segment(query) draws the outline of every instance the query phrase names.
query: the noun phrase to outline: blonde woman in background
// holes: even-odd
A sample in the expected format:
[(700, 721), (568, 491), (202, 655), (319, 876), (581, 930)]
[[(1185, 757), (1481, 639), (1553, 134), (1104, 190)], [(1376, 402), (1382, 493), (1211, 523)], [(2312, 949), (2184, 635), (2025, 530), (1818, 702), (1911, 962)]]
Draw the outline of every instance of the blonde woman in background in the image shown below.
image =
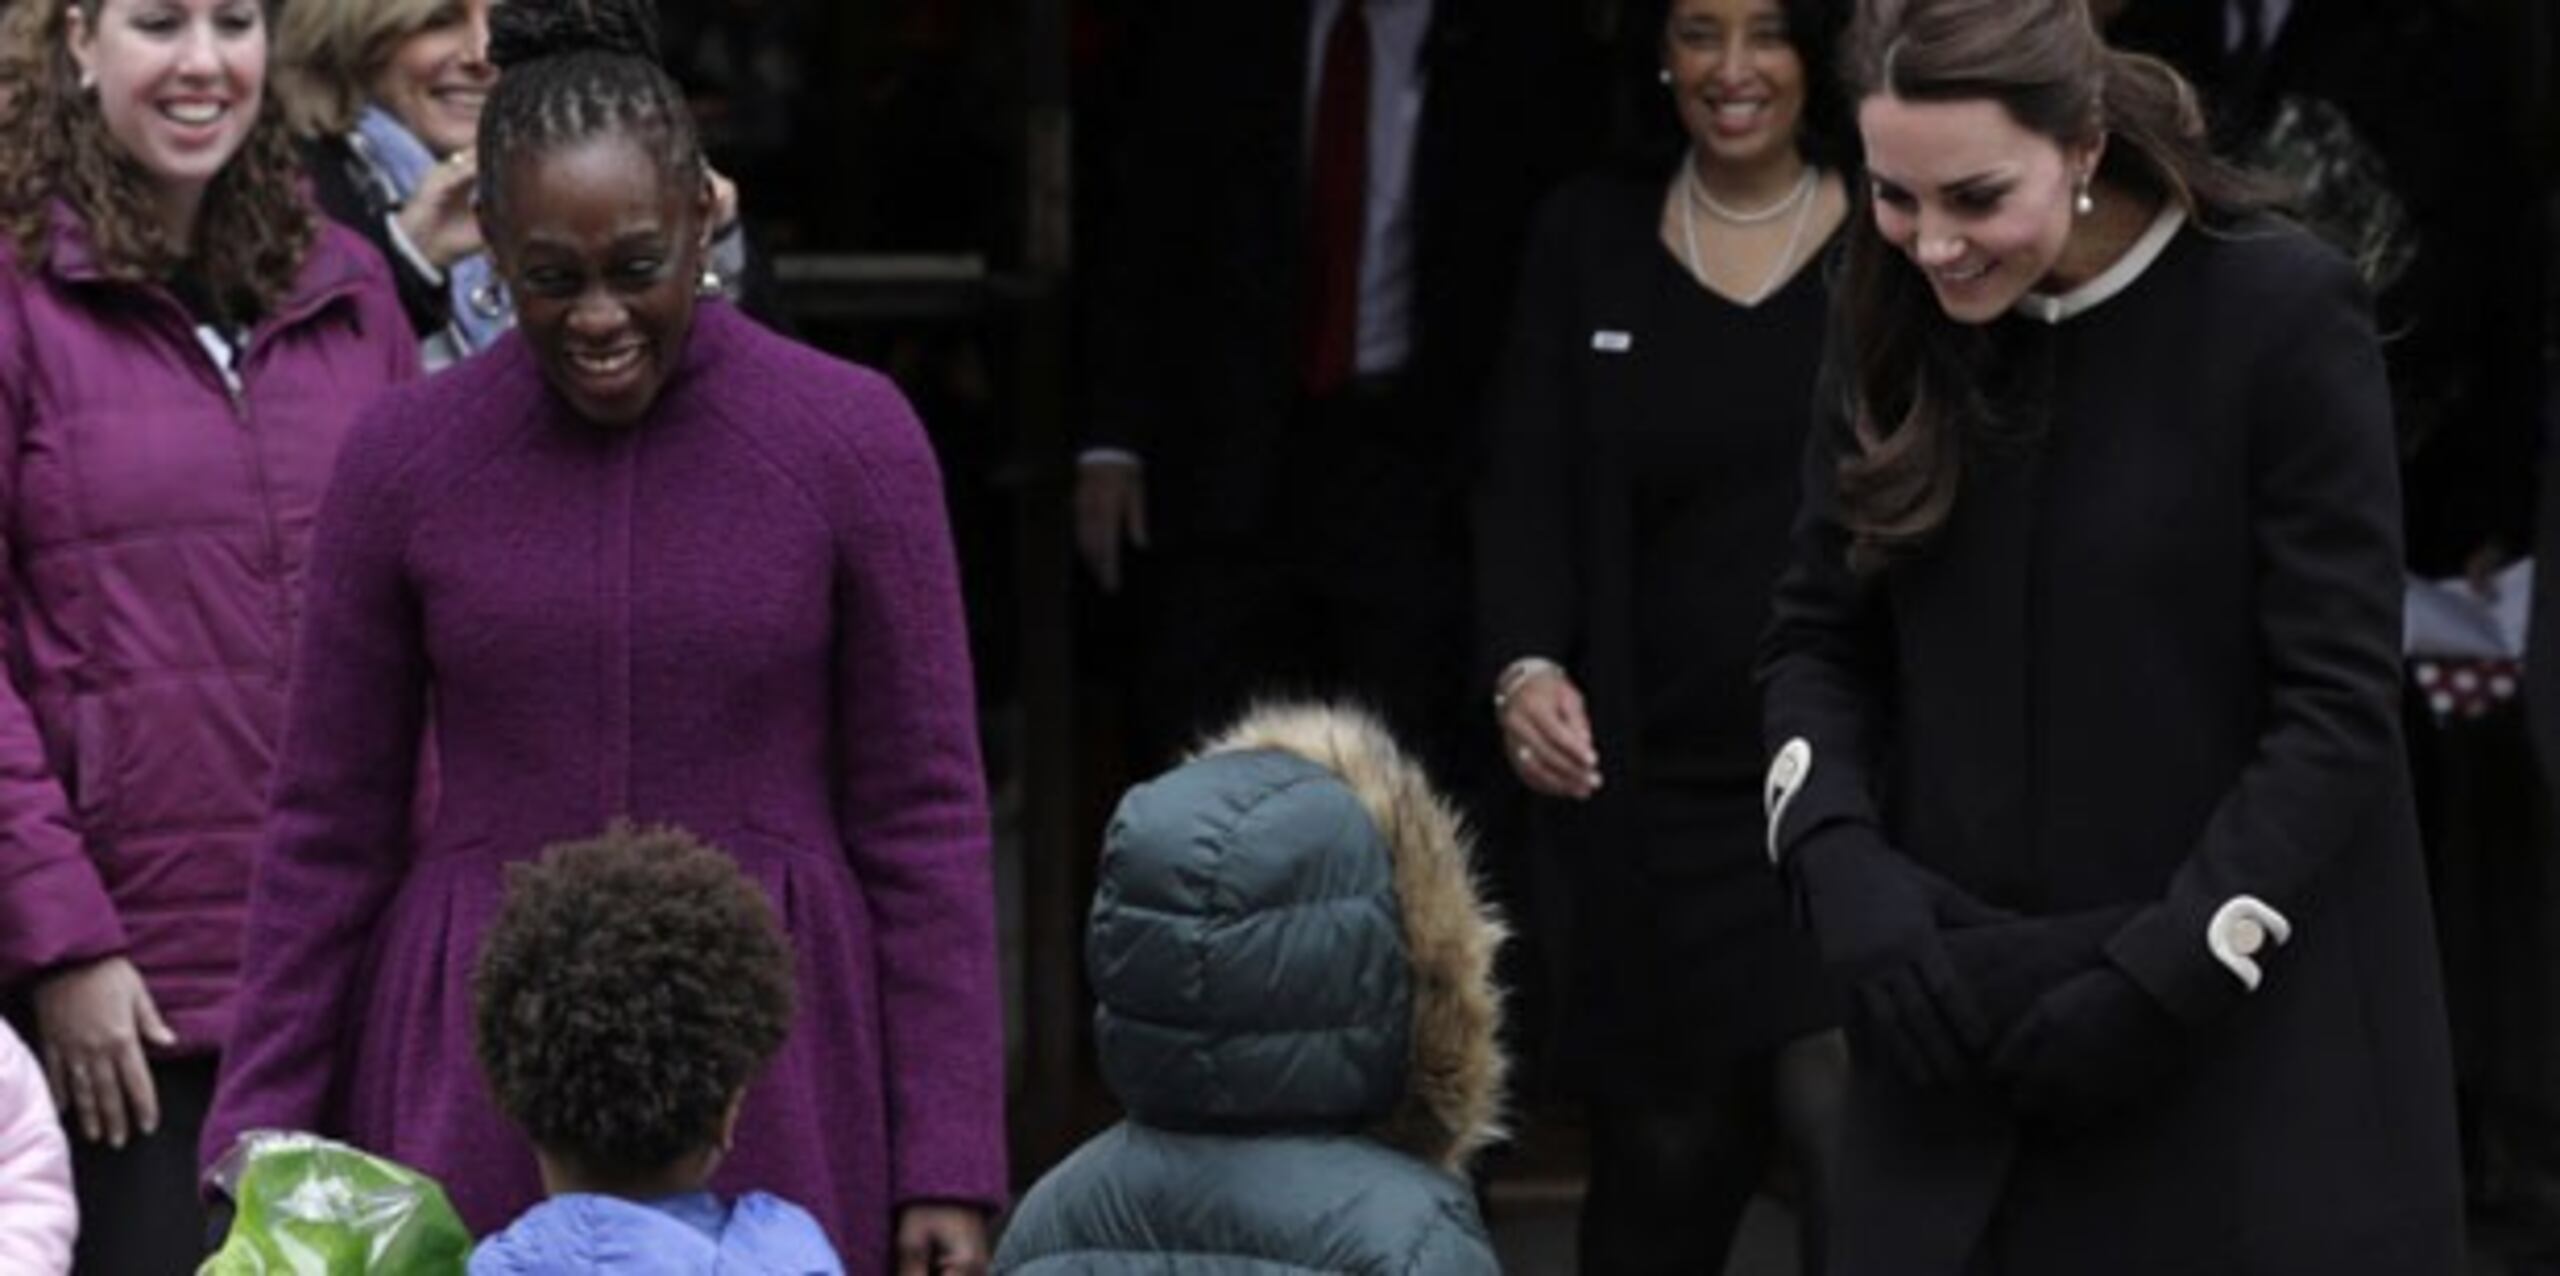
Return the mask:
[[(367, 238), (389, 263), (427, 369), (435, 370), (476, 352), (514, 325), (514, 306), (491, 268), (472, 203), (476, 166), (473, 148), (481, 108), (498, 75), (488, 56), (490, 0), (295, 0), (278, 19), (278, 89), (303, 149), (317, 201), (329, 216)], [(712, 248), (711, 271), (733, 296), (747, 256), (733, 186), (715, 173), (719, 226)]]

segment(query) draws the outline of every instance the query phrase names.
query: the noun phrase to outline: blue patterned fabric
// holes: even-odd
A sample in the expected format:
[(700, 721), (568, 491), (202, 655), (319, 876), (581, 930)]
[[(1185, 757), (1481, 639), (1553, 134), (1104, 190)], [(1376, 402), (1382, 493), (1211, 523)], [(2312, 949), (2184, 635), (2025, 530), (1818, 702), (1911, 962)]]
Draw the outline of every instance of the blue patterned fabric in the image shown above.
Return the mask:
[[(485, 253), (476, 253), (450, 264), (445, 271), (450, 300), (450, 324), (467, 353), (478, 352), (513, 325), (513, 309)], [(388, 181), (401, 204), (410, 200), (437, 160), (424, 144), (392, 114), (374, 105), (367, 105), (359, 116), (355, 132), (356, 144), (375, 169)]]

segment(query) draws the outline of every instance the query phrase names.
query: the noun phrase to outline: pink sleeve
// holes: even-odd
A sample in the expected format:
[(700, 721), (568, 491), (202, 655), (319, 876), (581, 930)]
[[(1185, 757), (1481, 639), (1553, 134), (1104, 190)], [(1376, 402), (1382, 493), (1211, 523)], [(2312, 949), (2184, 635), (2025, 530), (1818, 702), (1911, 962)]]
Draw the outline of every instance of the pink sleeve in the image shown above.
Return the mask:
[(46, 1276), (69, 1271), (79, 1218), (71, 1178), (68, 1146), (41, 1071), (28, 1049), (5, 1024), (0, 1024), (0, 1270)]

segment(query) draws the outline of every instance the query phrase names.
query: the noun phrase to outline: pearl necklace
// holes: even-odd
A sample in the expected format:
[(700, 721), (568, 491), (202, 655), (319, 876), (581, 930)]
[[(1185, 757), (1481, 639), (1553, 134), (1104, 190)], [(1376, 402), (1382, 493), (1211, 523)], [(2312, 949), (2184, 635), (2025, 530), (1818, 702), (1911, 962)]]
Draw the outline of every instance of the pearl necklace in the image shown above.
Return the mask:
[[(1783, 282), (1800, 249), (1813, 207), (1818, 201), (1807, 197), (1818, 184), (1818, 169), (1808, 164), (1794, 191), (1768, 209), (1755, 212), (1745, 224), (1769, 221), (1792, 204), (1796, 211), (1786, 244), (1761, 286), (1748, 297), (1737, 300), (1744, 309), (1756, 307), (1774, 293)], [(1698, 199), (1683, 198), (1680, 202), (1683, 238), (1690, 270), (1702, 283), (1707, 279), (1697, 242), (1695, 204), (1704, 200), (1715, 213), (1717, 208), (1697, 180), (1694, 163), (1683, 163), (1684, 184)]]
[(1809, 164), (1805, 166), (1798, 181), (1788, 194), (1760, 209), (1746, 211), (1733, 209), (1714, 198), (1697, 175), (1695, 156), (1683, 164), (1684, 184), (1690, 197), (1718, 220), (1735, 225), (1753, 225), (1770, 221), (1784, 214), (1810, 195), (1815, 188), (1817, 169)]

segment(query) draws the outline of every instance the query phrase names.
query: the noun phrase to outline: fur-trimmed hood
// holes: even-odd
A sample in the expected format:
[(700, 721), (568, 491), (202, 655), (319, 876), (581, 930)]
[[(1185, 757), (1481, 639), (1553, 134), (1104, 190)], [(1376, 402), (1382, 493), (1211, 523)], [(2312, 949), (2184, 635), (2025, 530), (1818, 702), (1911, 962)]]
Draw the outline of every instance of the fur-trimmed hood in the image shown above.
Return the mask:
[(1505, 1072), (1492, 963), (1505, 929), (1475, 888), (1469, 835), (1451, 806), (1381, 726), (1360, 711), (1316, 704), (1259, 707), (1181, 766), (1129, 792), (1111, 826), (1088, 934), (1086, 959), (1100, 1001), (1096, 1024), (1104, 1077), (1136, 1119), (1174, 1128), (1230, 1130), (1358, 1128), (1407, 1153), (1455, 1171), (1498, 1134)]

